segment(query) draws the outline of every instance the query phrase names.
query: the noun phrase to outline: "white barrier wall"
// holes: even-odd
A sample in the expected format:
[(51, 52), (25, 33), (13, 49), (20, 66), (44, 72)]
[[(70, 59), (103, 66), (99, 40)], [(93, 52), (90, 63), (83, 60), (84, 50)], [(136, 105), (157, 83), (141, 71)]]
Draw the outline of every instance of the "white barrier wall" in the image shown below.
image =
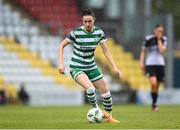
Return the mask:
[(44, 86), (38, 85), (34, 86), (31, 84), (26, 86), (26, 89), (30, 97), (30, 100), (29, 105), (36, 106), (70, 106), (83, 105), (84, 103), (84, 96), (83, 92), (79, 90), (75, 90), (67, 89), (63, 86), (59, 86), (43, 85)]
[[(180, 89), (166, 89), (161, 91), (160, 90), (158, 100), (158, 104), (180, 104)], [(137, 91), (137, 95), (136, 102), (139, 104), (149, 104), (147, 105), (151, 104), (152, 99), (151, 98), (150, 91), (144, 91), (140, 90), (142, 91)]]

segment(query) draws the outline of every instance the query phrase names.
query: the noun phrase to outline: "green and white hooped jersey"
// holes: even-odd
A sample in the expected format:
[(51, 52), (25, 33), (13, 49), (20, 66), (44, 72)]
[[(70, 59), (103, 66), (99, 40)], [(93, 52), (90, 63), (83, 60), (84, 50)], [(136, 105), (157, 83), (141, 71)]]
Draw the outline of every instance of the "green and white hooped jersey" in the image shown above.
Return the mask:
[(92, 70), (97, 68), (97, 66), (94, 60), (94, 52), (98, 44), (99, 43), (103, 43), (106, 41), (106, 37), (102, 29), (99, 28), (95, 26), (93, 27), (93, 31), (89, 33), (84, 30), (84, 26), (82, 26), (76, 28), (70, 32), (66, 39), (74, 45), (73, 55), (71, 59), (70, 67), (71, 71), (73, 69), (78, 69), (84, 71)]

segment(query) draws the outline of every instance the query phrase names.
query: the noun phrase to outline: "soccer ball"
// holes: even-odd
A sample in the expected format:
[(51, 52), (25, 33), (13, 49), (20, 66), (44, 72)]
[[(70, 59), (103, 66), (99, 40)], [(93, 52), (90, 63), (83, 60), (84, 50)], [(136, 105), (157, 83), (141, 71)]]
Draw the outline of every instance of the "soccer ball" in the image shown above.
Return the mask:
[(101, 110), (98, 108), (93, 108), (89, 110), (87, 114), (87, 120), (91, 123), (98, 123), (102, 122), (103, 118), (103, 114)]

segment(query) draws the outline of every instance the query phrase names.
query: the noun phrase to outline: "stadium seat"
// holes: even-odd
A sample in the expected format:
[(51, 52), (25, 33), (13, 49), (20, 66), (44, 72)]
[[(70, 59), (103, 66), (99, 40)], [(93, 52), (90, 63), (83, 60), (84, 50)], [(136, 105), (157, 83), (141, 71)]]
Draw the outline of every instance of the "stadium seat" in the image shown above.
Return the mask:
[[(25, 2), (24, 0), (17, 0), (16, 2), (18, 5), (23, 7), (28, 12), (36, 19), (40, 20), (40, 22), (44, 23), (50, 26), (50, 32), (55, 33), (59, 32), (58, 31), (58, 26), (61, 26), (61, 30), (62, 30), (64, 34), (67, 34), (71, 28), (75, 27), (80, 21), (80, 17), (77, 10), (76, 3), (72, 0), (65, 1), (63, 0), (54, 1), (50, 0), (43, 0), (45, 1), (37, 0), (29, 0)], [(54, 8), (51, 8), (52, 6)], [(53, 23), (55, 24), (50, 24)], [(51, 7), (50, 6), (51, 4)], [(72, 15), (69, 15), (70, 14)], [(72, 21), (74, 22), (71, 22)]]

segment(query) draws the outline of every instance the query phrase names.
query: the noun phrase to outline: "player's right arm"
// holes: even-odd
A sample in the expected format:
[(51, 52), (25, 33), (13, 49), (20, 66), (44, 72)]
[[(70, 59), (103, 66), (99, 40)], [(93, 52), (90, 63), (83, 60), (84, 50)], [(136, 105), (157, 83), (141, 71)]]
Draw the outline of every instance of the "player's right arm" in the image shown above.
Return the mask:
[(140, 58), (140, 65), (141, 69), (143, 69), (144, 71), (145, 67), (144, 63), (145, 57), (145, 52), (146, 50), (145, 49), (141, 49)]
[(141, 49), (140, 56), (140, 67), (143, 71), (145, 68), (145, 57), (147, 44), (147, 39), (145, 37), (145, 41), (144, 39), (143, 45)]
[(59, 44), (58, 53), (58, 67), (59, 73), (64, 74), (65, 72), (65, 67), (63, 63), (63, 51), (64, 47), (70, 43), (68, 39), (67, 38), (65, 39)]

